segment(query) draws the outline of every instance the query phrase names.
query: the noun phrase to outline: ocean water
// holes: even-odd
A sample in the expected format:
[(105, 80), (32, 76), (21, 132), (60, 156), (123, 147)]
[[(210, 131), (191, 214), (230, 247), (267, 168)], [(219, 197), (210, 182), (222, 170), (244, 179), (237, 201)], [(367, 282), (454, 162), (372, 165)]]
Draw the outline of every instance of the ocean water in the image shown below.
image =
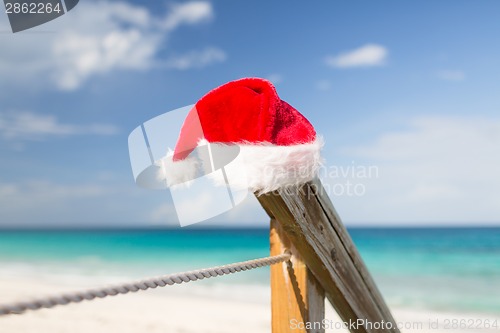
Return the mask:
[[(99, 285), (103, 283), (113, 283), (257, 258), (267, 256), (269, 250), (268, 231), (259, 229), (205, 230), (187, 228), (178, 230), (67, 231), (0, 231), (0, 280), (11, 278), (38, 278), (52, 282), (69, 283), (81, 282), (86, 285)], [(449, 312), (496, 314), (500, 313), (500, 228), (467, 228), (369, 229), (355, 228), (349, 230), (362, 256), (390, 306), (402, 308)], [(268, 293), (269, 269), (265, 268), (239, 274), (198, 282), (207, 289), (246, 292)]]

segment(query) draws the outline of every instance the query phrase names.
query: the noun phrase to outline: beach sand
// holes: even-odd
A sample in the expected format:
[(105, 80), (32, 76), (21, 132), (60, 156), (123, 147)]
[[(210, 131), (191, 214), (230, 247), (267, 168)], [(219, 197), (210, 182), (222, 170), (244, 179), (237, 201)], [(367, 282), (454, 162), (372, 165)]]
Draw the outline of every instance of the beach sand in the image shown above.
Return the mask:
[[(0, 333), (7, 333), (74, 333), (101, 333), (118, 332), (122, 333), (155, 332), (189, 333), (194, 332), (219, 333), (232, 332), (270, 332), (270, 310), (268, 297), (245, 297), (244, 291), (237, 295), (224, 295), (224, 290), (218, 289), (216, 294), (191, 292), (205, 288), (191, 284), (187, 284), (113, 297), (37, 311), (32, 311), (25, 314), (0, 317)], [(477, 332), (488, 333), (498, 332), (498, 329), (454, 329), (444, 327), (447, 320), (486, 320), (497, 320), (500, 325), (500, 318), (474, 315), (435, 313), (410, 310), (392, 309), (396, 320), (410, 326), (401, 331), (406, 332)], [(52, 295), (60, 292), (79, 290), (76, 284), (71, 285), (31, 279), (2, 279), (0, 283), (0, 304), (29, 299), (35, 296)], [(331, 326), (326, 332), (347, 332), (347, 330), (339, 328), (340, 320), (328, 303), (326, 318)]]

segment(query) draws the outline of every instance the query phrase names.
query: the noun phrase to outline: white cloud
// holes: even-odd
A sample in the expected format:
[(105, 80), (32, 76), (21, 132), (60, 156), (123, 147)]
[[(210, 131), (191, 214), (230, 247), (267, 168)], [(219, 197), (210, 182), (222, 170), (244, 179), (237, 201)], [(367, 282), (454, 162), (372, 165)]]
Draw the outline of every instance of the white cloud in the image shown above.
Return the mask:
[(363, 46), (356, 49), (341, 53), (339, 55), (326, 57), (325, 61), (328, 66), (338, 68), (365, 67), (380, 66), (385, 64), (388, 54), (388, 50), (384, 46), (376, 44), (367, 44)]
[(192, 51), (184, 55), (172, 58), (166, 61), (165, 67), (180, 70), (185, 70), (195, 68), (199, 68), (204, 67), (211, 64), (225, 61), (227, 57), (225, 53), (221, 50), (217, 48), (211, 47), (200, 51)]
[(230, 227), (238, 226), (257, 227), (265, 227), (269, 225), (270, 218), (269, 217), (254, 195), (251, 192), (243, 202), (233, 209), (229, 211), (223, 215), (217, 218), (219, 225)]
[(0, 225), (16, 225), (19, 223), (32, 223), (36, 224), (38, 219), (46, 222), (58, 215), (67, 217), (72, 216), (76, 217), (74, 212), (67, 208), (68, 204), (75, 208), (79, 200), (88, 200), (95, 201), (96, 198), (100, 198), (113, 192), (113, 190), (100, 185), (94, 184), (65, 185), (47, 181), (31, 181), (11, 183), (0, 183), (0, 200), (1, 204), (0, 215)]
[[(62, 226), (66, 227), (77, 226), (146, 226), (151, 225), (180, 227), (175, 208), (164, 191), (150, 191), (138, 189), (128, 177), (125, 179), (101, 180), (87, 183), (75, 179), (69, 183), (65, 183), (61, 180), (31, 179), (12, 181), (0, 181), (0, 227), (46, 226)], [(234, 209), (203, 222), (198, 226), (203, 227), (214, 226), (235, 227), (248, 226), (255, 227), (268, 225), (269, 219), (264, 211), (253, 195), (249, 195), (246, 200)], [(197, 202), (196, 211), (211, 211), (211, 205), (219, 205), (211, 198), (206, 196), (206, 192), (201, 201), (192, 200), (187, 208), (193, 210), (192, 202)]]
[(472, 117), (427, 116), (412, 120), (408, 129), (399, 131), (392, 131), (379, 136), (370, 143), (362, 146), (345, 148), (343, 154), (378, 167), (379, 176), (371, 179), (357, 179), (366, 187), (366, 195), (359, 197), (338, 197), (336, 201), (345, 220), (364, 222), (370, 221), (394, 224), (422, 223), (426, 224), (441, 223), (447, 224), (460, 223), (498, 223), (500, 219), (500, 175), (498, 171), (500, 164), (500, 118), (491, 119)]
[[(224, 227), (266, 227), (269, 223), (269, 218), (253, 194), (249, 193), (245, 199), (235, 207), (226, 211), (219, 215), (205, 220), (203, 219), (197, 224), (201, 227), (209, 227), (213, 226)], [(163, 202), (154, 207), (149, 215), (148, 221), (153, 225), (168, 225), (179, 226), (180, 222), (178, 221), (176, 208), (172, 202)], [(198, 198), (185, 202), (185, 206), (177, 208), (183, 211), (187, 211), (192, 210), (192, 203), (197, 202), (197, 209), (192, 213), (201, 216), (205, 213), (213, 210), (214, 207), (222, 204), (216, 200), (216, 196), (211, 197), (206, 193), (200, 193)], [(222, 212), (224, 209), (220, 209)]]
[(436, 73), (437, 77), (442, 80), (459, 82), (460, 81), (464, 81), (466, 76), (464, 72), (460, 70), (441, 70)]
[(95, 197), (110, 193), (110, 189), (95, 184), (75, 185), (62, 185), (47, 181), (28, 181), (30, 182), (12, 184), (0, 183), (0, 198), (7, 201), (7, 197), (11, 196), (22, 195), (28, 192), (34, 197), (42, 201), (55, 199), (62, 200), (66, 198)]
[(121, 226), (130, 225), (144, 220), (144, 212), (148, 207), (148, 202), (137, 202), (140, 198), (136, 188), (129, 188), (119, 184), (101, 182), (97, 183), (83, 183), (65, 184), (57, 181), (39, 180), (27, 180), (14, 182), (0, 182), (0, 227), (47, 226), (108, 226), (112, 225)]
[(149, 216), (149, 220), (152, 225), (158, 225), (162, 226), (169, 225), (173, 225), (177, 226), (179, 224), (176, 211), (173, 203), (169, 202), (164, 202), (152, 210)]
[(100, 74), (120, 69), (127, 70), (144, 70), (152, 66), (157, 49), (161, 40), (160, 36), (148, 36), (139, 30), (133, 29), (126, 31), (115, 31), (108, 33), (104, 36), (87, 36), (72, 32), (64, 33), (53, 45), (53, 56), (58, 60), (58, 64), (54, 70), (52, 77), (58, 87), (64, 90), (74, 90), (90, 77), (96, 74)]
[(110, 135), (116, 134), (118, 130), (114, 125), (102, 124), (80, 125), (64, 123), (60, 122), (54, 115), (42, 115), (29, 112), (11, 112), (9, 113), (0, 113), (0, 137), (7, 140), (39, 140), (54, 136), (60, 136), (83, 135), (87, 134)]
[[(62, 90), (75, 90), (91, 77), (108, 73), (118, 70), (146, 70), (156, 66), (158, 62), (158, 53), (164, 48), (170, 34), (181, 25), (193, 25), (209, 21), (213, 16), (212, 4), (203, 1), (189, 2), (173, 6), (163, 17), (151, 13), (144, 7), (123, 2), (101, 2), (89, 1), (80, 3), (76, 9), (57, 19), (25, 33), (5, 36), (0, 53), (0, 75), (10, 84), (18, 84), (24, 87), (36, 84), (40, 87), (45, 87), (48, 79), (51, 84)], [(0, 15), (0, 27), (7, 28), (6, 15)], [(49, 30), (53, 33), (35, 33)], [(201, 64), (208, 65), (210, 61)]]
[(212, 6), (209, 2), (201, 1), (194, 1), (183, 4), (179, 4), (173, 5), (169, 14), (162, 23), (163, 27), (168, 30), (172, 30), (182, 24), (195, 24), (212, 19), (214, 15)]

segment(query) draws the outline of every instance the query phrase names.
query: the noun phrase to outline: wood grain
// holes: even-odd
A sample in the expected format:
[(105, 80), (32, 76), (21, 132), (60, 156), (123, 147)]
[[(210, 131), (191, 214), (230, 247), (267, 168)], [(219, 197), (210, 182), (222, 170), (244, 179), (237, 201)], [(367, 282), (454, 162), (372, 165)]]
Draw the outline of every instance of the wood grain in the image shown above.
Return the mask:
[(326, 296), (344, 322), (348, 324), (362, 320), (362, 324), (349, 326), (350, 332), (391, 332), (398, 333), (397, 325), (358, 252), (351, 238), (342, 223), (320, 181), (316, 179), (300, 187), (292, 187), (258, 196), (257, 198), (270, 217), (276, 220), (290, 243), (324, 290)]
[(271, 255), (275, 255), (282, 254), (286, 250), (290, 251), (292, 255), (291, 260), (278, 265), (271, 266), (271, 297), (272, 319), (272, 333), (289, 333), (293, 332), (304, 333), (325, 333), (321, 322), (324, 318), (324, 311), (325, 299), (323, 290), (296, 250), (291, 243), (284, 231), (276, 220), (271, 220), (270, 239), (270, 249)]

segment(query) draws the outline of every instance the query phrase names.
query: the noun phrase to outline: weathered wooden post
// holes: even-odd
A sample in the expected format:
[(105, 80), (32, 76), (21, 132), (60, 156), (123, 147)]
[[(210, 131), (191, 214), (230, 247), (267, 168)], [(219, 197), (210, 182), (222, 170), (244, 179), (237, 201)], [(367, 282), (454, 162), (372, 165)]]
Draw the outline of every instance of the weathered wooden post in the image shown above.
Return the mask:
[(283, 249), (289, 249), (292, 253), (292, 262), (273, 266), (271, 273), (272, 303), (272, 323), (273, 333), (298, 332), (324, 332), (320, 329), (302, 330), (293, 323), (300, 323), (313, 325), (324, 318), (324, 309), (321, 303), (323, 292), (351, 332), (390, 332), (399, 333), (397, 325), (351, 239), (318, 178), (299, 187), (291, 187), (257, 196), (258, 200), (271, 218), (271, 254), (283, 253)]
[[(270, 249), (271, 255), (277, 255), (289, 250), (292, 255), (292, 259), (288, 262), (271, 266), (271, 293), (272, 333), (285, 333), (291, 330), (295, 332), (312, 332), (306, 329), (305, 323), (320, 323), (324, 318), (324, 310), (325, 301), (323, 288), (318, 283), (313, 275), (306, 265), (302, 258), (288, 238), (282, 227), (275, 219), (271, 219), (270, 238)], [(320, 333), (325, 331), (320, 327), (312, 331)]]

